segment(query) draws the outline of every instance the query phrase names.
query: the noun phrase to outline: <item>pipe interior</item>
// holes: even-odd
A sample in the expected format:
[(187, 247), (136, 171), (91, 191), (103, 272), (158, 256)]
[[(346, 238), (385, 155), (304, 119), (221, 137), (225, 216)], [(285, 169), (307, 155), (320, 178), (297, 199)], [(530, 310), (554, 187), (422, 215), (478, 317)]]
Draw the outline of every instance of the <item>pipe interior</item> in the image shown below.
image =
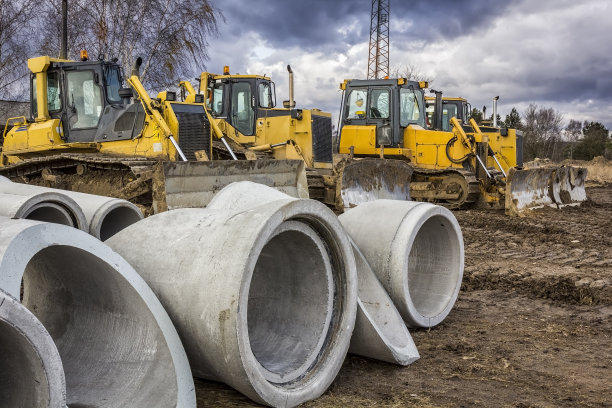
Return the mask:
[(172, 406), (176, 403), (177, 385), (174, 381), (175, 372), (167, 345), (152, 314), (136, 290), (111, 266), (93, 254), (74, 247), (57, 245), (46, 248), (37, 253), (29, 262), (24, 273), (24, 287), (23, 304), (40, 320), (56, 343), (65, 370), (68, 407), (100, 406), (102, 400), (105, 407), (123, 407), (128, 400), (131, 407)]
[(249, 293), (247, 318), (250, 344), (253, 353), (264, 370), (264, 376), (270, 381), (276, 383), (286, 383), (302, 376), (315, 364), (328, 334), (333, 310), (333, 282), (332, 269), (328, 253), (320, 237), (305, 224), (295, 223), (304, 227), (281, 232), (271, 238), (262, 249), (253, 272)]
[(142, 219), (141, 215), (131, 207), (125, 206), (119, 206), (114, 208), (106, 214), (100, 224), (99, 230), (100, 234), (100, 240), (104, 241), (130, 225), (134, 224)]
[(54, 203), (41, 203), (34, 206), (26, 213), (24, 218), (26, 219), (38, 221), (54, 223), (68, 226), (75, 227), (76, 225), (74, 220), (70, 213), (63, 207)]
[(49, 393), (48, 382), (42, 359), (36, 349), (17, 327), (6, 321), (0, 319), (0, 407), (45, 407), (49, 405)]
[(431, 318), (440, 314), (452, 300), (456, 286), (461, 274), (461, 258), (459, 238), (452, 225), (447, 218), (437, 215), (428, 219), (421, 227), (416, 235), (409, 255), (408, 266), (408, 284), (409, 292), (412, 302), (417, 310), (422, 316)]

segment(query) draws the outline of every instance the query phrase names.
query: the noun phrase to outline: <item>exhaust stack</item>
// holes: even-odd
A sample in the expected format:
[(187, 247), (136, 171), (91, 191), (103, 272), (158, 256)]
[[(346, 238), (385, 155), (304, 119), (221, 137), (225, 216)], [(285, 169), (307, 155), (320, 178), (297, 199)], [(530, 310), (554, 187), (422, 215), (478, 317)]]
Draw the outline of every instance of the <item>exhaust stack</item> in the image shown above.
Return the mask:
[(295, 108), (294, 93), (294, 89), (293, 72), (290, 66), (291, 65), (287, 65), (287, 69), (289, 74), (289, 97), (288, 106), (285, 106), (291, 109)]
[(499, 98), (499, 96), (497, 96), (493, 98), (493, 120), (492, 118), (493, 127), (497, 127), (498, 126), (497, 119), (497, 102)]
[(138, 56), (134, 64), (131, 72), (131, 76), (134, 76), (139, 77), (139, 73), (140, 67), (142, 64), (142, 58)]

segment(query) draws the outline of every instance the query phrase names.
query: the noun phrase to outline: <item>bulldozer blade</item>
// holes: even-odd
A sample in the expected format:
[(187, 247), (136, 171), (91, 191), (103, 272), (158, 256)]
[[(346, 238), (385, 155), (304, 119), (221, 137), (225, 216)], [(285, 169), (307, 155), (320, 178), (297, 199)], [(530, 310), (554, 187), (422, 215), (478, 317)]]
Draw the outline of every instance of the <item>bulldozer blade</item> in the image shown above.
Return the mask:
[(157, 167), (153, 181), (153, 207), (155, 213), (181, 208), (203, 208), (208, 204), (214, 195), (224, 187), (234, 182), (241, 181), (250, 181), (273, 187), (284, 193), (297, 198), (308, 198), (308, 187), (304, 162), (300, 160), (273, 160), (261, 159), (256, 161), (230, 160), (202, 161), (198, 162), (163, 162)]
[(382, 199), (410, 201), (410, 185), (413, 169), (407, 162), (399, 160), (374, 158), (365, 158), (347, 162), (343, 169), (337, 187), (341, 201), (338, 206), (345, 210), (355, 207), (362, 203)]
[(537, 168), (520, 170), (511, 168), (506, 181), (506, 195), (505, 199), (506, 213), (510, 215), (523, 215), (525, 211), (546, 207), (560, 208), (570, 205), (577, 205), (581, 202), (586, 200), (585, 183), (587, 169), (570, 167), (543, 167)]
[(585, 184), (587, 173), (587, 169), (586, 168), (566, 166), (555, 169), (552, 187), (552, 192), (554, 201), (559, 208), (566, 206), (578, 205), (587, 199), (586, 195)]

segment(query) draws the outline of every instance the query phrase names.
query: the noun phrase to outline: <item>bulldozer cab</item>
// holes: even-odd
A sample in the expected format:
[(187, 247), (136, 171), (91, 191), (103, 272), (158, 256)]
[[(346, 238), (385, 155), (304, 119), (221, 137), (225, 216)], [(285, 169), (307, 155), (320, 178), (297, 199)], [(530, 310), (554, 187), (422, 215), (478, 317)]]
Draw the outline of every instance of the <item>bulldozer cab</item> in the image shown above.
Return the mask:
[(255, 75), (210, 76), (208, 87), (208, 94), (207, 105), (214, 117), (224, 119), (242, 136), (254, 136), (256, 131), (255, 123), (258, 118), (268, 116), (267, 111), (276, 107), (275, 85), (269, 78)]
[(420, 83), (399, 78), (400, 79), (346, 80), (341, 86), (344, 92), (341, 115), (340, 142), (340, 153), (348, 153), (350, 145), (359, 155), (368, 145), (370, 150), (374, 148), (403, 148), (403, 130), (409, 126), (425, 127), (425, 108), (423, 92)]
[(124, 99), (132, 96), (131, 90), (123, 87), (123, 76), (121, 68), (115, 61), (74, 61), (58, 60), (47, 57), (38, 57), (30, 60), (28, 64), (32, 72), (30, 76), (31, 100), (30, 112), (34, 121), (41, 122), (51, 119), (60, 119), (63, 139), (66, 143), (85, 142), (96, 142), (131, 139), (140, 133), (144, 122), (144, 112), (140, 104), (128, 104)]
[[(450, 121), (451, 117), (456, 117), (467, 132), (473, 131), (468, 124), (472, 107), (466, 99), (458, 97), (444, 97), (442, 100), (442, 113), (441, 128), (440, 130), (448, 132), (452, 131), (452, 125)], [(435, 97), (425, 97), (427, 121), (431, 129), (434, 129), (435, 125)]]

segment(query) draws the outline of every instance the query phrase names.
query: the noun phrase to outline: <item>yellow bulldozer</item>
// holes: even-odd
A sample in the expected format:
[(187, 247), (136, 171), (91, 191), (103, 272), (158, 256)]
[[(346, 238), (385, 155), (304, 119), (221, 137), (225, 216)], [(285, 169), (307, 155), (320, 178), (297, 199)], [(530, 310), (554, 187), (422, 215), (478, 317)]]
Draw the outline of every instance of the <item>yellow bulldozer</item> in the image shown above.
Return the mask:
[[(141, 62), (139, 58), (124, 88), (121, 67), (114, 61), (89, 61), (85, 53), (79, 62), (45, 56), (29, 59), (31, 94), (31, 116), (11, 118), (6, 123), (0, 155), (0, 174), (22, 182), (50, 184), (54, 187), (125, 198), (155, 212), (173, 208), (204, 205), (216, 191), (232, 181), (249, 180), (273, 186), (294, 196), (308, 196), (304, 157), (313, 152), (301, 148), (302, 155), (286, 155), (287, 160), (214, 160), (213, 131), (217, 126), (209, 112), (209, 102), (203, 94), (193, 93), (187, 100), (179, 101), (175, 92), (165, 91), (151, 98), (140, 81), (138, 71)], [(256, 108), (258, 102), (256, 91), (265, 80), (252, 78), (252, 98), (238, 93), (243, 107)], [(292, 119), (297, 133), (306, 134), (299, 120), (310, 124), (311, 116)], [(251, 119), (253, 130), (263, 121), (263, 127), (274, 130), (279, 125), (259, 117), (257, 124)], [(239, 111), (230, 124), (243, 119)], [(254, 151), (265, 150), (253, 140)], [(297, 115), (299, 111), (292, 109), (286, 115)], [(287, 146), (292, 143), (291, 137), (285, 137)], [(295, 150), (301, 149), (296, 143)]]
[(258, 160), (266, 158), (280, 160), (302, 160), (306, 167), (310, 197), (330, 204), (334, 203), (335, 188), (332, 176), (333, 166), (331, 114), (317, 109), (298, 109), (294, 100), (293, 81), (293, 71), (288, 64), (289, 82), (289, 100), (283, 102), (283, 107), (277, 107), (274, 82), (267, 76), (231, 74), (228, 66), (224, 66), (224, 71), (221, 75), (203, 71), (199, 78), (199, 88), (198, 92), (188, 81), (180, 82), (182, 97), (185, 101), (191, 101), (199, 95), (205, 97), (206, 102), (205, 106), (211, 120), (213, 135), (213, 159), (235, 159)]
[[(344, 201), (349, 207), (372, 198), (360, 190), (367, 185), (367, 169), (377, 166), (379, 172), (387, 173), (386, 182), (377, 184), (374, 196), (379, 197), (396, 194), (398, 188), (403, 196), (414, 200), (436, 202), (452, 208), (462, 208), (475, 205), (491, 208), (504, 208), (508, 214), (519, 215), (526, 210), (546, 206), (558, 207), (577, 204), (586, 199), (584, 185), (586, 169), (567, 167), (522, 169), (522, 134), (514, 129), (501, 129), (495, 126), (478, 126), (473, 119), (468, 120), (468, 104), (463, 98), (449, 98), (443, 102), (441, 92), (437, 92), (428, 116), (423, 89), (429, 85), (425, 82), (416, 82), (397, 77), (396, 79), (346, 80), (339, 86), (343, 91), (339, 152), (351, 158), (339, 180)], [(398, 162), (403, 162), (403, 172), (397, 173)]]

